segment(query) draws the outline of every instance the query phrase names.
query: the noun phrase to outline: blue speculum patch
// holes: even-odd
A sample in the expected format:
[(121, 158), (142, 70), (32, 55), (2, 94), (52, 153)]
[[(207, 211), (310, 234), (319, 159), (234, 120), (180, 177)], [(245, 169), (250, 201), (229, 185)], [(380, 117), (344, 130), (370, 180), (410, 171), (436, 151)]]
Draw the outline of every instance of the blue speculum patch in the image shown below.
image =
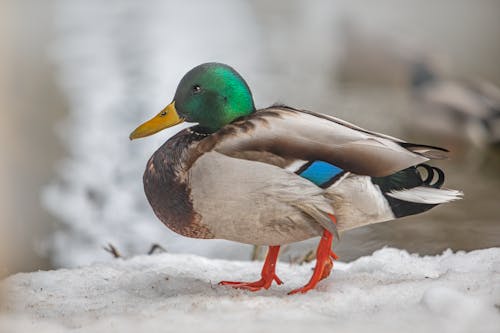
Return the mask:
[(323, 161), (314, 161), (310, 166), (299, 174), (300, 176), (309, 180), (319, 186), (329, 181), (344, 171), (338, 167)]

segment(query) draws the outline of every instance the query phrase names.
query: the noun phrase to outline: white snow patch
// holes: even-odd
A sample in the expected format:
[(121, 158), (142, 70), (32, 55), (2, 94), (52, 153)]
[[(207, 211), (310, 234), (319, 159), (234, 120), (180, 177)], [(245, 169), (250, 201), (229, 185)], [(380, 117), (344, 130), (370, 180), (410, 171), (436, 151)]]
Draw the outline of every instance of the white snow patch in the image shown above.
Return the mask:
[(255, 293), (218, 286), (217, 282), (224, 279), (247, 280), (257, 278), (262, 262), (241, 262), (209, 259), (192, 255), (166, 254), (142, 256), (79, 268), (14, 275), (3, 281), (2, 286), (6, 300), (1, 318), (4, 332), (60, 332), (64, 331), (87, 332), (153, 332), (162, 331), (185, 332), (249, 332), (258, 331), (281, 332), (302, 332), (306, 330), (320, 332), (497, 332), (500, 325), (500, 248), (454, 253), (447, 251), (438, 256), (420, 257), (401, 250), (386, 248), (348, 264), (337, 262), (331, 277), (321, 282), (316, 290), (304, 295), (287, 296), (286, 292), (302, 285), (309, 279), (313, 263), (301, 266), (279, 263), (277, 271), (285, 286), (274, 286), (269, 290)]

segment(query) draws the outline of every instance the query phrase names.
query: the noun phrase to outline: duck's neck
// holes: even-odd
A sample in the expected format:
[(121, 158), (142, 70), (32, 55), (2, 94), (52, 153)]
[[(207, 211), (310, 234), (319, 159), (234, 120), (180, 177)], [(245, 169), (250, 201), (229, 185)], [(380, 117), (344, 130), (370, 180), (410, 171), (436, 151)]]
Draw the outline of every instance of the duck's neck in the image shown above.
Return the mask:
[(205, 111), (203, 115), (198, 117), (200, 120), (197, 129), (200, 133), (213, 133), (225, 126), (240, 118), (248, 116), (255, 112), (255, 107), (251, 95), (248, 95), (248, 98), (241, 98), (237, 99), (233, 102), (227, 101), (227, 105), (216, 107), (208, 111)]

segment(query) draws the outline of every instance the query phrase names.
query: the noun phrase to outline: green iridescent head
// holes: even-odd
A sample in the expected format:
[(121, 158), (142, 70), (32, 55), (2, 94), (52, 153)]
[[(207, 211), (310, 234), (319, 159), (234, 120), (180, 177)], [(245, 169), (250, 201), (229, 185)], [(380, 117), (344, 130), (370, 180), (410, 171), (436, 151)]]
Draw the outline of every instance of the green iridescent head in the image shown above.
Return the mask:
[(214, 132), (238, 118), (252, 113), (255, 109), (252, 94), (245, 80), (231, 67), (220, 63), (205, 63), (190, 70), (181, 80), (177, 88), (174, 99), (168, 106), (152, 119), (141, 125), (130, 135), (131, 139), (147, 136), (155, 133), (165, 128), (173, 126), (184, 121), (197, 123), (208, 132)]
[(226, 65), (218, 63), (207, 63), (198, 66), (189, 71), (182, 79), (178, 85), (174, 99), (177, 110), (180, 116), (184, 118), (189, 122), (197, 122), (202, 127), (206, 128), (211, 131), (215, 131), (227, 124), (240, 117), (248, 115), (254, 111), (254, 104), (251, 92), (245, 80), (232, 68)]

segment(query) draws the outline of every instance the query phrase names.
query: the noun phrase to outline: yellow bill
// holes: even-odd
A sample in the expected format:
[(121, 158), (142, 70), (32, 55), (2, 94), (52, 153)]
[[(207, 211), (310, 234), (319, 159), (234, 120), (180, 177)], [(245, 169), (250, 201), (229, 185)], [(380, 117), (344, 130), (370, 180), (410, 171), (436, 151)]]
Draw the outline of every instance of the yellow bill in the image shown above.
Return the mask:
[(182, 123), (185, 119), (180, 118), (175, 108), (175, 101), (174, 101), (168, 105), (159, 113), (156, 116), (142, 124), (133, 131), (129, 136), (130, 140), (145, 137), (156, 133), (162, 130), (175, 125)]

